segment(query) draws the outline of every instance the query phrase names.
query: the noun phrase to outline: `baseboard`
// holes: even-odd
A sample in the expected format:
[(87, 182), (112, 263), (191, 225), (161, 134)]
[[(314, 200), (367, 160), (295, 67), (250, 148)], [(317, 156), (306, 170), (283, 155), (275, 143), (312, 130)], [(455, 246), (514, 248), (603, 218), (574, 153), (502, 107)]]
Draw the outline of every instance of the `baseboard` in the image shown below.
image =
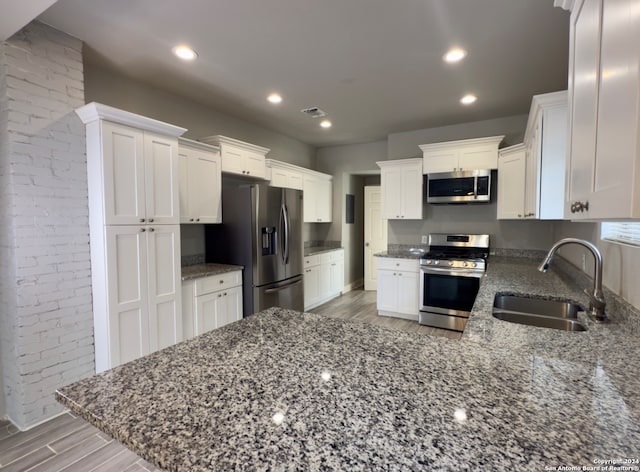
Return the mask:
[(343, 294), (353, 290), (358, 289), (364, 286), (364, 279), (362, 278), (344, 286), (344, 288), (342, 292)]
[[(10, 416), (9, 414), (4, 417), (11, 422), (20, 432), (28, 431), (50, 421), (56, 418), (65, 414), (71, 414), (69, 410), (65, 408), (60, 412), (56, 414), (50, 416), (33, 424), (24, 427), (20, 427)], [(74, 416), (76, 415), (71, 415)]]

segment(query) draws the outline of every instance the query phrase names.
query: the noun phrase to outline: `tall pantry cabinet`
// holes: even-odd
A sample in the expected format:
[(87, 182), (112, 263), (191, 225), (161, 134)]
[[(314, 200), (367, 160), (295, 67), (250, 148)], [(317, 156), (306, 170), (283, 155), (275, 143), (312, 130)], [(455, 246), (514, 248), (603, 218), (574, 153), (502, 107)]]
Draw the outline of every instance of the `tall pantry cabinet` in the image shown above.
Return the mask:
[(182, 340), (180, 251), (178, 138), (185, 129), (96, 103), (91, 103), (75, 110), (86, 126), (89, 207), (96, 372), (100, 372), (176, 343)]

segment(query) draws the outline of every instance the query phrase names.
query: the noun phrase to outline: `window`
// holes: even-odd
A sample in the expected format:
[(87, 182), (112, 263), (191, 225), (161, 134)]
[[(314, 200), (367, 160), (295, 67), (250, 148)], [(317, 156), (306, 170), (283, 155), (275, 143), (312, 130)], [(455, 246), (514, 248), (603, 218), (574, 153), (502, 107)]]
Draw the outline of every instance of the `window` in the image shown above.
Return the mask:
[(601, 223), (601, 239), (634, 246), (640, 246), (640, 223), (637, 222), (631, 223), (613, 222)]

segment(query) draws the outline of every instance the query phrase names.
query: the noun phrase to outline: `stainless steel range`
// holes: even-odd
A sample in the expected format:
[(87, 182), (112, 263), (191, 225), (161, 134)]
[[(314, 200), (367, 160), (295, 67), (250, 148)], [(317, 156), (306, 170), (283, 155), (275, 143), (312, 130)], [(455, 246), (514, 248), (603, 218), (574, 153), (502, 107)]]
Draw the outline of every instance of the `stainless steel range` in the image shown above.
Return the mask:
[(489, 235), (441, 234), (430, 234), (429, 239), (430, 251), (420, 258), (420, 301), (419, 324), (457, 331), (463, 331), (478, 292), (481, 278), (485, 272), (487, 258), (489, 254)]

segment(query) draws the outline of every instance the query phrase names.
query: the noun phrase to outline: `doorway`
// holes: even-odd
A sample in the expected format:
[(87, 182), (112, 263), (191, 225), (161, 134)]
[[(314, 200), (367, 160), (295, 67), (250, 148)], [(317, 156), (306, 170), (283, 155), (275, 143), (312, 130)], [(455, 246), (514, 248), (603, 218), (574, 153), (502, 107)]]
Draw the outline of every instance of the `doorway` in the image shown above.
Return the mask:
[(364, 233), (364, 286), (365, 290), (377, 290), (377, 259), (374, 254), (387, 250), (387, 220), (381, 218), (381, 186), (364, 186), (365, 202)]

